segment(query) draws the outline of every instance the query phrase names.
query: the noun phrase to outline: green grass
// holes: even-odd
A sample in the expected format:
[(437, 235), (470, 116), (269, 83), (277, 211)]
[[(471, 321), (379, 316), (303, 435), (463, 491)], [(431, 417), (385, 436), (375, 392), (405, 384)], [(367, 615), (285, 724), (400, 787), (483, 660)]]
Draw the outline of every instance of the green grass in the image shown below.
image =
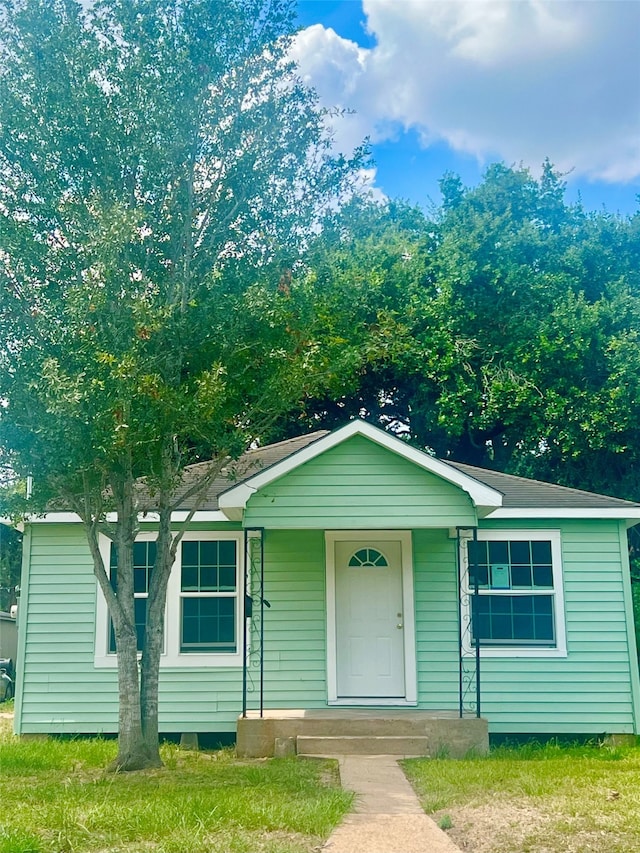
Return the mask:
[(351, 795), (338, 788), (336, 767), (330, 763), (289, 759), (252, 762), (238, 761), (230, 751), (207, 753), (182, 752), (175, 746), (163, 746), (164, 769), (130, 774), (108, 774), (103, 769), (115, 754), (115, 742), (97, 739), (57, 740), (24, 740), (5, 733), (0, 739), (0, 853), (119, 853), (145, 853), (307, 853), (322, 842), (350, 807)]
[(495, 749), (488, 757), (457, 761), (443, 759), (406, 761), (403, 766), (417, 792), (426, 811), (437, 821), (445, 819), (449, 833), (461, 846), (477, 853), (627, 853), (640, 850), (640, 747), (570, 746), (549, 745)]

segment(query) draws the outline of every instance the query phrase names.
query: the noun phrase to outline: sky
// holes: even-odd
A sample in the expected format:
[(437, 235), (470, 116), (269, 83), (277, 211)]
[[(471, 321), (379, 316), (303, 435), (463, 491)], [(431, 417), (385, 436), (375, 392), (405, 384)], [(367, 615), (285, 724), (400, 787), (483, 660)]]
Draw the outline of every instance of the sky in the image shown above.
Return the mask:
[(488, 165), (496, 161), (527, 166), (537, 176), (546, 157), (566, 176), (568, 200), (580, 200), (586, 209), (632, 214), (640, 208), (636, 197), (640, 194), (640, 0), (342, 0), (298, 0), (298, 32), (291, 51), (304, 80), (317, 91), (322, 105), (347, 112), (331, 119), (336, 147), (347, 154), (366, 137), (370, 140), (374, 166), (367, 176), (376, 197), (401, 198), (426, 207), (440, 202), (438, 180), (447, 170), (457, 173), (468, 187), (478, 183)]

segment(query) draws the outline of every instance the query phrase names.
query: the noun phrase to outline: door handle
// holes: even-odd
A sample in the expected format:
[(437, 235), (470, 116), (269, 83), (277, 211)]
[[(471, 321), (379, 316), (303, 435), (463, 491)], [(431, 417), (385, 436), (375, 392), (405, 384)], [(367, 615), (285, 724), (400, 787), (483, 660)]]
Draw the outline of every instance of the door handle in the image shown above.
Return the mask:
[(399, 629), (402, 629), (403, 627), (403, 623), (401, 622), (399, 622), (396, 627)]

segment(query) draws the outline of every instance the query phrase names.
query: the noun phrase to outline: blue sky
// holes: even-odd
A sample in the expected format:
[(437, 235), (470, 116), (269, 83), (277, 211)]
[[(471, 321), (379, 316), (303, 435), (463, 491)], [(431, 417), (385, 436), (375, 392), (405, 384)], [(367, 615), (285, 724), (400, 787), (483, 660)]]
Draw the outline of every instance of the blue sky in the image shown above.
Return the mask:
[(341, 2), (298, 0), (298, 23), (302, 29), (292, 50), (304, 79), (318, 91), (323, 104), (348, 109), (349, 115), (333, 122), (337, 145), (346, 152), (366, 135), (371, 138), (375, 170), (369, 177), (376, 191), (423, 205), (439, 201), (438, 180), (446, 170), (456, 171), (467, 185), (475, 185), (490, 162), (522, 163), (537, 172), (546, 156), (567, 176), (569, 200), (580, 198), (586, 208), (633, 214), (639, 207), (636, 197), (640, 192), (640, 2), (636, 0), (345, 0)]

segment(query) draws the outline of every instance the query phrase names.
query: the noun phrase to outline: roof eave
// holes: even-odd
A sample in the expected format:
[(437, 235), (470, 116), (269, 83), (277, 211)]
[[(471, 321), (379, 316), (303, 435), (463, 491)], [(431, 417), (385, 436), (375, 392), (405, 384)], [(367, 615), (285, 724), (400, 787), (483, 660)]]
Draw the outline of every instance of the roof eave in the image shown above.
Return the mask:
[(478, 512), (490, 512), (502, 506), (503, 494), (440, 460), (412, 447), (394, 436), (361, 420), (354, 420), (345, 426), (326, 435), (248, 479), (243, 483), (234, 486), (219, 495), (219, 507), (230, 519), (239, 520), (252, 494), (298, 467), (354, 436), (359, 435), (366, 438), (460, 488), (468, 494)]
[(501, 520), (510, 519), (514, 520), (549, 519), (618, 520), (626, 520), (628, 528), (640, 522), (640, 506), (632, 507), (584, 507), (580, 508), (572, 507), (548, 507), (498, 508), (485, 517), (489, 520), (497, 519)]

